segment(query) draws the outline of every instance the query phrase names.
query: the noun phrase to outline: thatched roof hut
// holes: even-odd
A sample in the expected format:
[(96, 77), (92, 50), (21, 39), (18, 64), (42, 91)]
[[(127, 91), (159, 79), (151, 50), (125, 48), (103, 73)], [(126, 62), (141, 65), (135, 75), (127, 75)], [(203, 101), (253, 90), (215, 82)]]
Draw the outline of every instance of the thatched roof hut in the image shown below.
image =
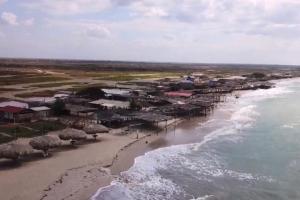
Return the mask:
[(16, 160), (23, 156), (25, 156), (30, 154), (34, 151), (33, 150), (30, 145), (21, 144), (13, 143), (8, 143), (10, 144), (6, 144), (0, 145), (0, 158), (4, 158)]
[(46, 156), (48, 155), (48, 151), (49, 149), (57, 147), (61, 145), (61, 141), (56, 137), (51, 136), (47, 135), (43, 136), (41, 136), (33, 138), (29, 143), (34, 149), (38, 150), (42, 150), (44, 152), (44, 156)]
[(14, 139), (13, 138), (12, 136), (5, 133), (0, 132), (0, 143), (3, 143), (8, 142)]
[(98, 124), (90, 124), (86, 125), (83, 129), (87, 134), (94, 134), (101, 133), (105, 133), (109, 132), (109, 129), (106, 127), (102, 125)]
[(70, 140), (75, 141), (84, 140), (87, 138), (87, 134), (84, 131), (76, 129), (68, 128), (63, 130), (59, 133), (59, 138), (63, 140)]

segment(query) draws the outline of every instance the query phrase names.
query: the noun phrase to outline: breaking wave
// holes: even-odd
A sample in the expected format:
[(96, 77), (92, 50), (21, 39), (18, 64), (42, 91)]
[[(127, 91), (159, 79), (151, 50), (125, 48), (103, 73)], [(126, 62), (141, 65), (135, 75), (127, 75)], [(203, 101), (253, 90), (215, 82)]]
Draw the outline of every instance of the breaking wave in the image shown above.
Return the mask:
[(154, 150), (136, 158), (133, 166), (127, 171), (121, 173), (119, 179), (113, 181), (110, 186), (101, 189), (94, 195), (93, 200), (106, 200), (118, 199), (122, 200), (141, 199), (155, 200), (170, 199), (205, 200), (213, 199), (214, 196), (208, 193), (202, 193), (199, 197), (195, 197), (189, 193), (189, 187), (182, 181), (178, 181), (178, 176), (189, 177), (195, 181), (207, 183), (213, 183), (215, 178), (221, 178), (232, 181), (250, 182), (261, 181), (269, 182), (274, 181), (271, 177), (267, 177), (260, 175), (235, 171), (228, 168), (227, 164), (218, 148), (218, 144), (222, 142), (235, 144), (243, 139), (243, 134), (244, 130), (251, 128), (260, 114), (256, 110), (256, 103), (267, 98), (274, 98), (284, 94), (293, 93), (287, 86), (300, 80), (278, 82), (277, 87), (267, 90), (259, 90), (247, 92), (241, 95), (239, 99), (232, 103), (228, 103), (223, 106), (221, 110), (227, 114), (228, 118), (212, 118), (194, 130), (200, 132), (204, 130), (208, 127), (214, 127), (214, 130), (208, 133), (201, 142), (197, 143), (172, 146)]

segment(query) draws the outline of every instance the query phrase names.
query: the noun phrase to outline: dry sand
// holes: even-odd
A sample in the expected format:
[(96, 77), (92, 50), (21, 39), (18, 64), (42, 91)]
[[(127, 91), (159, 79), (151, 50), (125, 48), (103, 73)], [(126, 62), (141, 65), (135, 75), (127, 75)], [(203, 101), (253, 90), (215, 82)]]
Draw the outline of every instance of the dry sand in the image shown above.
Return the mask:
[[(52, 185), (61, 181), (60, 177), (64, 176), (76, 168), (84, 174), (88, 170), (102, 169), (94, 166), (107, 166), (111, 164), (118, 151), (122, 148), (135, 140), (127, 136), (117, 136), (106, 134), (101, 137), (102, 141), (97, 143), (88, 144), (82, 145), (75, 149), (65, 151), (55, 152), (53, 153), (52, 157), (29, 162), (22, 163), (21, 165), (13, 168), (0, 168), (0, 200), (30, 200), (41, 199), (45, 189), (49, 188), (49, 185)], [(74, 181), (74, 187), (77, 191), (77, 185), (82, 183)], [(65, 195), (61, 194), (60, 199), (61, 199)], [(107, 173), (101, 172), (102, 176)], [(104, 182), (110, 181), (104, 179)], [(53, 199), (59, 199), (58, 197)]]
[(101, 187), (108, 185), (112, 180), (116, 176), (122, 171), (126, 170), (134, 163), (134, 158), (150, 150), (169, 145), (193, 142), (195, 139), (200, 140), (202, 136), (197, 135), (197, 138), (184, 134), (186, 129), (193, 129), (202, 119), (197, 119), (183, 122), (176, 126), (176, 130), (171, 125), (168, 130), (160, 133), (150, 135), (146, 133), (141, 133), (137, 141), (135, 133), (124, 136), (105, 134), (101, 136), (102, 141), (100, 142), (82, 145), (76, 149), (72, 149), (53, 152), (51, 158), (40, 159), (30, 162), (25, 162), (20, 165), (13, 168), (0, 168), (0, 200), (36, 200), (40, 199), (47, 200), (85, 200), (90, 198)]

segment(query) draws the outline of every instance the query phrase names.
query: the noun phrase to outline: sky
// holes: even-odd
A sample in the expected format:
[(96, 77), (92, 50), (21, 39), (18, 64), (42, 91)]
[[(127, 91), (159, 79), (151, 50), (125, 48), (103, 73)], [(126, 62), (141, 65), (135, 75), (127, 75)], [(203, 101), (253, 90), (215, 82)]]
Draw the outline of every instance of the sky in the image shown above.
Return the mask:
[(0, 0), (0, 57), (45, 58), (139, 61), (170, 62), (225, 63), (274, 64), (300, 65), (300, 0)]

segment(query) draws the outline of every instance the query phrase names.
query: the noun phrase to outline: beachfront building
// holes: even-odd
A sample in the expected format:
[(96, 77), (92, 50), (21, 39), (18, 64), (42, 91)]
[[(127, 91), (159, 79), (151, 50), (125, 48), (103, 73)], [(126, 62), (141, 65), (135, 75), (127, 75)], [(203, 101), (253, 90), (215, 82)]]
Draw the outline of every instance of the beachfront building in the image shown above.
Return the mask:
[(112, 109), (129, 109), (130, 105), (130, 102), (128, 101), (120, 101), (104, 99), (100, 99), (95, 101), (90, 102), (90, 104), (96, 107), (99, 107), (105, 109), (111, 110)]
[(29, 108), (29, 104), (27, 103), (22, 102), (18, 101), (5, 101), (0, 103), (0, 108), (7, 107), (5, 106), (10, 106), (20, 108), (24, 108), (28, 109)]
[(49, 107), (43, 106), (39, 106), (41, 107), (31, 107), (30, 109), (34, 111), (34, 117), (41, 119), (41, 118), (45, 118), (50, 116), (51, 109)]
[(17, 122), (30, 121), (33, 117), (33, 111), (29, 109), (17, 107), (11, 106), (8, 106), (0, 108), (0, 115), (2, 120), (5, 121)]
[(192, 96), (193, 94), (192, 92), (186, 91), (178, 91), (174, 92), (167, 92), (163, 93), (166, 95), (164, 96), (173, 97), (177, 97), (188, 98)]
[(78, 105), (70, 104), (66, 104), (65, 107), (66, 110), (69, 111), (70, 115), (82, 117), (86, 117), (94, 115), (97, 110), (98, 109), (94, 108)]

